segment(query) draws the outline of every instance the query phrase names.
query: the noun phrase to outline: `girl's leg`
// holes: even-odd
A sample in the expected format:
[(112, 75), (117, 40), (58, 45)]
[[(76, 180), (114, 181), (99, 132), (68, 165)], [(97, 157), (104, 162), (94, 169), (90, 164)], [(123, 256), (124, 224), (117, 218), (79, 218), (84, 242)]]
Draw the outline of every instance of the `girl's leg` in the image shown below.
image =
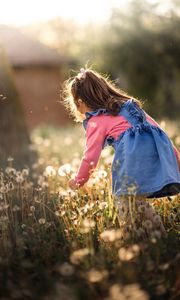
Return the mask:
[(115, 207), (117, 208), (118, 212), (118, 217), (120, 224), (124, 224), (129, 225), (131, 224), (130, 220), (130, 216), (129, 203), (128, 198), (124, 197), (119, 197), (115, 199)]
[(131, 236), (131, 234), (134, 230), (135, 216), (134, 218), (135, 205), (132, 205), (131, 197), (123, 196), (124, 197), (119, 197), (115, 199), (115, 207), (117, 208), (118, 212), (117, 216), (119, 223), (121, 229), (122, 229), (124, 238), (129, 238), (129, 233)]

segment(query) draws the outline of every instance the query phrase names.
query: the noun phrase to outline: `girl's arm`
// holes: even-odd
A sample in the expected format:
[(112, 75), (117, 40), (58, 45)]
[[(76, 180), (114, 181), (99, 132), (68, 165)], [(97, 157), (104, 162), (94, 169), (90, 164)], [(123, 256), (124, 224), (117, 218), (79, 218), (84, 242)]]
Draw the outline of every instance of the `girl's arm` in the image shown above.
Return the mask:
[(69, 184), (71, 188), (79, 187), (83, 186), (85, 182), (87, 182), (91, 174), (97, 165), (103, 146), (106, 135), (105, 129), (99, 121), (101, 121), (96, 117), (92, 117), (89, 121), (87, 125), (86, 134), (86, 146), (77, 174), (74, 180), (70, 181), (70, 183)]
[[(180, 154), (178, 150), (174, 145), (172, 141), (171, 140), (174, 151), (177, 161), (179, 169), (180, 172)], [(151, 117), (146, 113), (145, 113), (147, 120), (147, 121), (153, 125), (158, 127), (162, 129), (158, 123)]]

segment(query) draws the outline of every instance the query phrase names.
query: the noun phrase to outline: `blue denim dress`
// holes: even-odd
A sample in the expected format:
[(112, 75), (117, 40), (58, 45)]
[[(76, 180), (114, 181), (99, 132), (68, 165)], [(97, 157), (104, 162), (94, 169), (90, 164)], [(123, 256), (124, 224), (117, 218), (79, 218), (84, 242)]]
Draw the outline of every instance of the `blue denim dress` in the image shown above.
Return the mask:
[[(119, 115), (125, 117), (132, 126), (120, 135), (118, 139), (108, 136), (105, 141), (104, 146), (109, 145), (113, 146), (115, 152), (112, 164), (112, 192), (114, 196), (127, 195), (131, 194), (140, 195), (146, 195), (148, 198), (169, 196), (177, 194), (180, 192), (180, 175), (177, 162), (172, 144), (165, 132), (161, 129), (148, 123), (144, 112), (131, 98), (120, 107)], [(82, 122), (85, 128), (90, 117), (102, 114), (108, 115), (109, 114), (106, 109), (99, 109), (95, 111), (86, 113), (86, 119)]]

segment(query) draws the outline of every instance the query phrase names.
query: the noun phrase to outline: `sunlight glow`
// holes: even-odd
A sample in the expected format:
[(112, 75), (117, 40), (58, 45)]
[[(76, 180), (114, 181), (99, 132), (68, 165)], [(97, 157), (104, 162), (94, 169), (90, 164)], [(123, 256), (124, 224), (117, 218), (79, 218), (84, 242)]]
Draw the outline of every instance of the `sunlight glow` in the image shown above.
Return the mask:
[[(82, 0), (45, 0), (33, 0), (29, 1), (19, 0), (6, 0), (4, 1), (0, 0), (1, 5), (0, 14), (0, 24), (3, 24), (15, 26), (28, 25), (39, 22), (48, 21), (56, 17), (60, 17), (65, 20), (70, 19), (75, 21), (80, 24), (93, 23), (99, 23), (106, 22), (111, 14), (112, 7), (120, 7), (122, 10), (127, 8), (130, 0), (92, 0), (88, 1)], [(161, 2), (160, 0), (146, 0), (153, 4), (158, 3), (159, 7), (158, 11), (161, 13), (165, 13), (170, 6), (171, 0), (165, 0)]]
[(37, 0), (26, 1), (22, 0), (6, 0), (1, 3), (0, 18), (0, 24), (14, 25), (19, 26), (37, 22), (46, 21), (53, 18), (58, 16), (64, 19), (74, 19), (77, 23), (83, 24), (89, 22), (101, 22), (106, 20), (109, 16), (111, 12), (111, 8), (116, 5), (125, 6), (128, 0), (93, 0), (89, 1), (79, 0), (53, 0), (49, 1)]

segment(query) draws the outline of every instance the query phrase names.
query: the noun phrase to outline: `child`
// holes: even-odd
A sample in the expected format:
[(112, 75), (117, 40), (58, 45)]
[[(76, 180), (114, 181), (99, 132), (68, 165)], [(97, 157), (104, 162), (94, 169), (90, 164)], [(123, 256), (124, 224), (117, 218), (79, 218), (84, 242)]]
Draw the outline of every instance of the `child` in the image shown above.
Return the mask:
[(83, 124), (86, 131), (86, 148), (78, 171), (76, 177), (69, 182), (70, 188), (75, 189), (84, 185), (88, 180), (90, 175), (97, 164), (102, 150), (107, 145), (112, 145), (115, 151), (112, 167), (112, 194), (115, 196), (125, 196), (133, 193), (138, 197), (145, 197), (149, 198), (170, 196), (180, 193), (180, 155), (178, 151), (172, 144), (166, 134), (159, 126), (141, 107), (140, 101), (131, 97), (127, 94), (116, 87), (106, 78), (94, 71), (81, 69), (80, 73), (76, 76), (68, 81), (69, 95), (65, 102), (66, 106), (77, 119), (77, 112), (84, 116)]

